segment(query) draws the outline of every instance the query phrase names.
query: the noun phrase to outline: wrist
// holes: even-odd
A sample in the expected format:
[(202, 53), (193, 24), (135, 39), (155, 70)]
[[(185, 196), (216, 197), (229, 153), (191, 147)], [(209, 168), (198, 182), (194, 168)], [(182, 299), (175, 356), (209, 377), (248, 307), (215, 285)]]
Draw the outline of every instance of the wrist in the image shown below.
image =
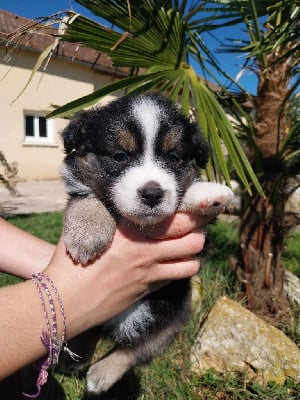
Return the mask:
[(68, 349), (66, 339), (66, 330), (67, 324), (65, 311), (61, 296), (53, 280), (46, 274), (42, 272), (38, 272), (30, 277), (29, 280), (35, 285), (40, 303), (44, 320), (44, 327), (40, 334), (40, 340), (46, 351), (46, 356), (43, 360), (39, 370), (39, 374), (36, 382), (37, 392), (34, 394), (23, 394), (27, 397), (34, 397), (39, 396), (42, 386), (47, 382), (48, 374), (48, 370), (58, 364), (62, 352), (66, 351), (74, 360), (79, 357)]
[[(49, 267), (46, 268), (44, 272), (53, 282), (60, 296), (62, 305), (63, 305), (65, 316), (65, 322), (66, 326), (65, 339), (68, 340), (76, 336), (86, 330), (90, 328), (88, 321), (88, 316), (89, 304), (85, 301), (81, 300), (80, 291), (79, 287), (82, 279), (85, 277), (81, 275), (81, 269), (81, 265), (74, 265), (73, 262), (68, 260), (71, 265), (65, 265), (66, 263), (59, 265), (50, 263)], [(59, 329), (60, 335), (63, 330), (63, 324), (60, 319)], [(59, 307), (59, 304), (55, 298), (56, 307)]]

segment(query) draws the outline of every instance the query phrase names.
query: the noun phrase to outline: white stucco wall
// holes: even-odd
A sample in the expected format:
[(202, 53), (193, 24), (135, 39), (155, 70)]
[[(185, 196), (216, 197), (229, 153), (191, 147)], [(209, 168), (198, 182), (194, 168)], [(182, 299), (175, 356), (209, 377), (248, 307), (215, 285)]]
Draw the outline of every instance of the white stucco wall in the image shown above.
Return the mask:
[[(47, 69), (44, 73), (38, 71), (25, 91), (17, 100), (13, 102), (24, 87), (30, 76), (32, 69), (37, 58), (36, 54), (24, 51), (13, 54), (13, 58), (8, 63), (3, 60), (7, 54), (4, 47), (0, 47), (0, 150), (4, 152), (8, 162), (16, 161), (19, 167), (18, 180), (34, 180), (55, 179), (59, 177), (58, 172), (63, 156), (62, 144), (60, 140), (59, 133), (66, 124), (67, 120), (58, 118), (51, 121), (54, 132), (54, 142), (49, 146), (28, 145), (24, 143), (25, 134), (24, 127), (24, 111), (43, 112), (51, 110), (51, 105), (62, 105), (72, 100), (90, 93), (96, 89), (112, 82), (114, 78), (109, 75), (105, 75), (98, 72), (93, 72), (89, 66), (72, 63), (57, 59), (52, 59)], [(104, 103), (111, 99), (105, 98)]]

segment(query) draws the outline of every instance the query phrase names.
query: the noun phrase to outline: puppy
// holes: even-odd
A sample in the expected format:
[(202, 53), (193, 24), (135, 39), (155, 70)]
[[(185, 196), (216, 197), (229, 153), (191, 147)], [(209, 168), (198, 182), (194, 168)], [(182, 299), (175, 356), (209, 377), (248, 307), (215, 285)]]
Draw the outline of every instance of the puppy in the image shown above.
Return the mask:
[[(203, 168), (208, 160), (208, 147), (194, 122), (184, 116), (174, 104), (159, 95), (152, 94), (140, 96), (128, 96), (115, 101), (101, 108), (83, 112), (65, 128), (62, 134), (66, 155), (61, 171), (69, 197), (64, 219), (64, 240), (68, 251), (73, 259), (85, 264), (100, 254), (109, 246), (115, 231), (118, 219), (123, 218), (141, 227), (157, 224), (177, 210), (218, 214), (232, 198), (232, 191), (223, 185), (197, 181), (197, 168)], [(172, 282), (165, 287), (147, 296), (114, 318), (99, 326), (99, 335), (111, 339), (115, 344), (115, 348), (105, 357), (90, 367), (87, 376), (88, 391), (97, 394), (106, 391), (133, 366), (147, 364), (170, 344), (190, 315), (190, 288), (188, 279)]]

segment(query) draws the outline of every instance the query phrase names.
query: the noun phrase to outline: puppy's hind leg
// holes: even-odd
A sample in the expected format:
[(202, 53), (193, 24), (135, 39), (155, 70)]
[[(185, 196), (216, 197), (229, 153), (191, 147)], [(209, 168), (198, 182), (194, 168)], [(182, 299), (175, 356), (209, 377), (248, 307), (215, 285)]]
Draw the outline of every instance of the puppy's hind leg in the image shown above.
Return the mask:
[(91, 366), (87, 374), (87, 387), (89, 393), (96, 394), (108, 391), (131, 367), (145, 365), (151, 362), (154, 357), (160, 355), (170, 344), (178, 331), (171, 327), (168, 327), (163, 330), (146, 338), (146, 340), (133, 347), (116, 347), (105, 357)]
[(134, 355), (130, 349), (124, 348), (115, 348), (107, 355), (102, 359), (90, 367), (87, 374), (87, 389), (89, 393), (95, 394), (99, 394), (108, 390), (115, 383), (122, 378), (122, 377), (129, 369), (135, 365), (134, 359)]

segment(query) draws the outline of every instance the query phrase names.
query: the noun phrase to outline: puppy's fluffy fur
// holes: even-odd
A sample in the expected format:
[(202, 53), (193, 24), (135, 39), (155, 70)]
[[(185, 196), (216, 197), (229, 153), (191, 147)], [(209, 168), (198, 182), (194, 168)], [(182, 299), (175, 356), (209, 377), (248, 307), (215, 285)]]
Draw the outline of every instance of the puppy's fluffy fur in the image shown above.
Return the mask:
[[(64, 238), (67, 249), (74, 260), (87, 263), (107, 248), (112, 240), (117, 220), (122, 217), (142, 227), (156, 224), (172, 214), (178, 209), (193, 211), (217, 213), (231, 197), (231, 191), (220, 185), (198, 182), (195, 164), (200, 168), (204, 167), (208, 158), (208, 147), (195, 124), (183, 115), (173, 103), (157, 95), (145, 95), (134, 97), (124, 97), (102, 108), (81, 113), (78, 117), (67, 126), (62, 135), (67, 154), (61, 171), (70, 197), (65, 214), (64, 227)], [(113, 340), (116, 346), (113, 351), (89, 369), (87, 377), (88, 390), (97, 394), (107, 390), (131, 367), (148, 363), (168, 346), (188, 318), (190, 309), (189, 279), (172, 282), (167, 286), (151, 294), (114, 318), (99, 327), (99, 334)]]

